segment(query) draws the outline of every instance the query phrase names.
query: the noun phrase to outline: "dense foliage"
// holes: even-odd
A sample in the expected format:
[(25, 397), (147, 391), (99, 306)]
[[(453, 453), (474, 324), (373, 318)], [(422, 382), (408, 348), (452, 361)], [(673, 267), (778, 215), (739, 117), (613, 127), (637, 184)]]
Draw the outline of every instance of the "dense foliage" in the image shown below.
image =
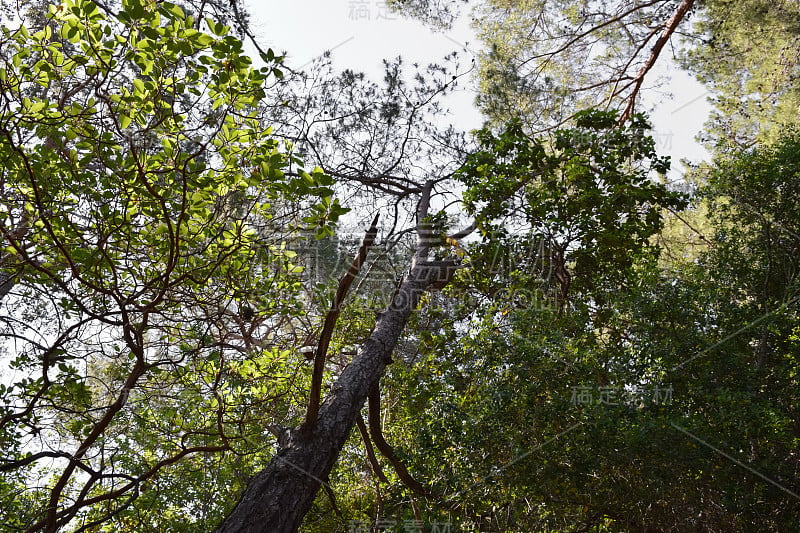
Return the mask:
[[(259, 478), (288, 502), (305, 471), (295, 463), (292, 479), (276, 468), (290, 451), (331, 462), (310, 492), (302, 531), (792, 531), (800, 527), (800, 320), (800, 136), (797, 132), (798, 10), (795, 2), (655, 0), (650, 2), (479, 2), (473, 22), (484, 47), (477, 66), (478, 103), (488, 124), (467, 136), (442, 123), (441, 98), (463, 80), (454, 55), (408, 78), (402, 59), (387, 63), (382, 85), (350, 70), (337, 74), (326, 57), (297, 73), (270, 49), (249, 57), (239, 37), (251, 37), (243, 6), (130, 0), (107, 4), (69, 0), (46, 7), (24, 2), (26, 16), (3, 3), (0, 49), (0, 526), (3, 531), (209, 531), (218, 526)], [(679, 194), (667, 179), (671, 161), (657, 153), (648, 118), (636, 112), (644, 81), (666, 43), (680, 44), (683, 64), (709, 86), (718, 108), (706, 131), (714, 158), (687, 171), (698, 189)], [(328, 419), (302, 425), (316, 388), (322, 391), (322, 410), (357, 388), (364, 358), (377, 343), (391, 347), (369, 392)], [(397, 10), (443, 29), (451, 24), (463, 0), (391, 2)], [(372, 338), (402, 302), (421, 302), (387, 338)], [(380, 220), (377, 242), (358, 246), (365, 233), (337, 223)], [(332, 422), (345, 425), (339, 443), (315, 441)], [(338, 280), (348, 268), (355, 279), (349, 293)], [(356, 249), (367, 261), (350, 267)]]
[[(160, 509), (146, 521), (155, 532), (198, 521), (203, 531), (216, 522), (243, 482), (240, 457), (257, 452), (266, 429), (259, 420), (274, 416), (273, 401), (289, 394), (292, 376), (299, 364), (292, 330), (285, 325), (301, 312), (299, 269), (282, 242), (293, 228), (315, 227), (324, 235), (339, 212), (329, 197), (331, 180), (318, 171), (303, 172), (256, 115), (268, 78), (281, 74), (274, 63), (256, 70), (226, 27), (207, 20), (208, 33), (195, 29), (196, 21), (175, 4), (146, 5), (133, 0), (111, 19), (92, 3), (79, 1), (51, 6), (45, 27), (32, 34), (23, 26), (2, 29), (0, 156), (2, 161), (3, 299), (2, 329), (5, 371), (0, 389), (0, 446), (2, 450), (0, 522), (9, 530), (61, 526), (90, 528), (112, 517), (118, 527), (139, 529), (143, 509)], [(210, 468), (222, 472), (218, 484), (204, 477)], [(228, 459), (212, 458), (209, 452), (226, 452)]]

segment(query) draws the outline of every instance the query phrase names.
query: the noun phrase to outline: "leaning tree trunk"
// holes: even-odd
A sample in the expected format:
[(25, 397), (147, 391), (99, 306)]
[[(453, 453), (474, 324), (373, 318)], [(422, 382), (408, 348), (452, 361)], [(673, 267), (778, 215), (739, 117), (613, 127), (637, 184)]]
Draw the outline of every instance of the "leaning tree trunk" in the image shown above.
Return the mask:
[(371, 388), (378, 382), (391, 358), (394, 348), (422, 294), (427, 288), (447, 282), (454, 273), (454, 263), (446, 261), (427, 261), (432, 236), (422, 221), (427, 214), (431, 183), (424, 188), (418, 211), (418, 243), (411, 269), (387, 309), (380, 313), (373, 331), (358, 353), (336, 381), (320, 409), (315, 425), (285, 430), (279, 438), (280, 449), (264, 470), (256, 474), (250, 481), (237, 505), (218, 528), (215, 533), (289, 533), (297, 531), (302, 519), (310, 508), (321, 484), (327, 484), (328, 476), (354, 426)]
[(322, 483), (326, 483), (330, 472), (354, 425), (372, 386), (381, 377), (409, 317), (427, 283), (423, 275), (414, 280), (414, 269), (402, 285), (390, 307), (381, 314), (369, 338), (335, 383), (321, 408), (315, 428), (309, 432), (289, 429), (282, 440), (282, 447), (266, 468), (251, 479), (239, 503), (218, 529), (216, 533), (294, 532), (309, 509)]

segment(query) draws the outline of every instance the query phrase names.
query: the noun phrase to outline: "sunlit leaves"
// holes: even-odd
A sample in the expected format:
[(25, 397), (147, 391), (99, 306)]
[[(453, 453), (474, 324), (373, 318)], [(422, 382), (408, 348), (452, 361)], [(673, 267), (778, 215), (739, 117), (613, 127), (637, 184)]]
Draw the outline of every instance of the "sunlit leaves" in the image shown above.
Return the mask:
[[(206, 20), (210, 33), (202, 32), (180, 6), (166, 2), (125, 1), (117, 19), (90, 2), (76, 0), (50, 7), (42, 31), (3, 28), (0, 110), (0, 152), (4, 184), (0, 218), (4, 233), (11, 232), (1, 267), (14, 273), (14, 291), (2, 301), (2, 334), (15, 340), (14, 366), (20, 377), (2, 391), (2, 465), (19, 480), (42, 473), (41, 495), (53, 490), (61, 512), (68, 509), (104, 520), (115, 506), (78, 509), (72, 489), (96, 497), (116, 489), (133, 494), (154, 490), (150, 469), (174, 464), (186, 454), (236, 449), (239, 454), (254, 454), (265, 438), (257, 417), (272, 408), (271, 400), (287, 393), (297, 370), (298, 356), (274, 337), (291, 330), (290, 321), (302, 313), (300, 267), (280, 240), (307, 226), (329, 233), (344, 210), (333, 197), (330, 178), (318, 168), (308, 172), (258, 119), (258, 106), (278, 56), (267, 69), (253, 69), (241, 43), (224, 26)], [(26, 463), (17, 444), (33, 440), (64, 456), (75, 455), (99, 471), (113, 463), (108, 481), (74, 479), (57, 464)], [(24, 504), (17, 495), (2, 493), (2, 520)], [(250, 320), (244, 324), (236, 307), (252, 305)], [(179, 485), (193, 478), (188, 468), (171, 480)], [(69, 482), (59, 489), (55, 481), (63, 472)]]
[(800, 6), (795, 2), (766, 2), (762, 0), (747, 0), (733, 3), (727, 0), (711, 0), (703, 3), (705, 10), (704, 16), (696, 18), (694, 28), (697, 36), (689, 41), (692, 45), (680, 58), (685, 66), (714, 93), (711, 100), (715, 106), (705, 140), (719, 149), (744, 147), (756, 140), (763, 142), (775, 142), (784, 127), (798, 124), (798, 87), (796, 75), (798, 67), (797, 40), (800, 35)]

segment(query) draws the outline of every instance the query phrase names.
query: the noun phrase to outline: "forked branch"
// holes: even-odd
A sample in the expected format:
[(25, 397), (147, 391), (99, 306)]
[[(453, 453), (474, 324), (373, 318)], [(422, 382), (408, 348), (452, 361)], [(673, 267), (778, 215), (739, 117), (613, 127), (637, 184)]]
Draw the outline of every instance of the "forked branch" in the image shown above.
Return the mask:
[(315, 428), (321, 400), (321, 389), (327, 352), (333, 332), (343, 304), (353, 281), (358, 274), (374, 241), (377, 234), (377, 225), (380, 214), (376, 214), (348, 271), (341, 277), (330, 309), (327, 314), (314, 357), (314, 365), (310, 390), (310, 395), (306, 418), (301, 430), (311, 432)]
[(636, 99), (643, 83), (645, 76), (654, 66), (663, 48), (670, 39), (691, 8), (692, 8), (696, 0), (683, 0), (671, 17), (664, 25), (664, 29), (654, 45), (648, 58), (642, 66), (634, 79), (632, 93), (629, 95), (626, 107), (619, 120), (620, 124), (624, 124), (630, 117), (633, 111)]
[(426, 497), (434, 497), (433, 494), (411, 476), (406, 467), (396, 454), (394, 450), (385, 439), (382, 432), (380, 420), (380, 395), (379, 384), (375, 383), (370, 392), (368, 398), (368, 422), (371, 438), (377, 448), (383, 456), (387, 458), (403, 483), (416, 494)]

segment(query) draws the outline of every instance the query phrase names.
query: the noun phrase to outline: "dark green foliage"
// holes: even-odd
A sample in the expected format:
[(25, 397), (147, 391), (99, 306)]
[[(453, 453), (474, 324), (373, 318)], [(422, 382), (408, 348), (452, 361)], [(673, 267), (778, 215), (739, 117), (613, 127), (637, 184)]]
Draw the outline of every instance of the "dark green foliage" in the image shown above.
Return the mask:
[[(443, 294), (432, 295), (416, 320), (408, 338), (418, 350), (411, 364), (396, 363), (383, 383), (384, 394), (393, 407), (384, 415), (390, 440), (403, 451), (407, 466), (439, 497), (415, 500), (427, 522), (450, 523), (453, 531), (560, 531), (567, 530), (628, 531), (713, 531), (794, 530), (798, 525), (800, 419), (797, 402), (800, 331), (796, 261), (800, 220), (797, 204), (800, 139), (792, 134), (774, 146), (721, 157), (707, 172), (708, 185), (695, 200), (711, 202), (710, 218), (715, 230), (710, 246), (699, 258), (663, 265), (653, 253), (631, 254), (613, 274), (622, 289), (587, 292), (576, 289), (566, 313), (543, 293), (524, 234), (493, 235), (468, 249), (475, 264)], [(414, 517), (405, 489), (395, 481), (371, 500), (351, 487), (358, 479), (342, 472), (354, 507), (362, 512), (347, 516), (356, 520), (380, 515), (399, 524)], [(520, 141), (512, 127), (497, 136), (484, 134), (501, 156), (496, 177), (513, 171), (512, 161), (534, 162), (529, 167), (546, 168), (547, 148)], [(493, 193), (475, 205), (527, 221), (525, 209), (511, 210)], [(348, 464), (359, 464), (355, 449), (346, 453)], [(476, 178), (490, 181), (494, 173), (487, 171)], [(484, 150), (482, 162), (492, 162)]]
[(555, 131), (550, 139), (533, 139), (526, 135), (520, 121), (511, 121), (499, 134), (485, 129), (476, 134), (480, 149), (469, 158), (456, 177), (468, 187), (463, 196), (468, 210), (476, 215), (480, 228), (491, 238), (515, 240), (507, 236), (510, 230), (527, 240), (532, 248), (540, 243), (547, 254), (547, 268), (554, 276), (560, 268), (565, 269), (570, 277), (574, 276), (577, 288), (588, 288), (601, 280), (618, 282), (617, 273), (625, 272), (639, 254), (650, 250), (649, 238), (662, 228), (661, 209), (676, 209), (686, 204), (684, 199), (652, 178), (669, 170), (669, 159), (655, 155), (653, 139), (646, 134), (651, 127), (642, 116), (636, 116), (626, 127), (618, 127), (616, 112), (587, 111), (578, 114), (574, 127)]

